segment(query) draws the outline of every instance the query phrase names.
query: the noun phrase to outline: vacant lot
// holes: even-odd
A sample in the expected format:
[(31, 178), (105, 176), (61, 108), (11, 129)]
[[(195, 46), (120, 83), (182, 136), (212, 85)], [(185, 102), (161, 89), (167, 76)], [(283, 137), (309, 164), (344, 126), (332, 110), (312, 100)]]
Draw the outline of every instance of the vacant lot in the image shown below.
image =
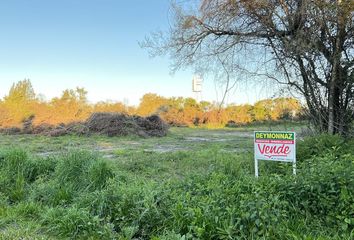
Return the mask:
[(93, 135), (89, 137), (79, 136), (65, 136), (55, 137), (36, 135), (0, 135), (0, 145), (4, 148), (19, 147), (40, 155), (45, 156), (70, 150), (85, 150), (101, 152), (104, 157), (111, 158), (115, 158), (116, 153), (127, 152), (138, 152), (140, 151), (162, 153), (167, 152), (204, 150), (215, 147), (230, 152), (241, 152), (248, 151), (253, 148), (252, 144), (253, 130), (287, 130), (289, 131), (294, 130), (300, 134), (307, 129), (300, 124), (279, 124), (281, 125), (269, 126), (266, 125), (262, 126), (238, 128), (217, 129), (213, 130), (196, 128), (170, 128), (168, 136), (159, 138), (143, 138), (138, 136), (116, 137), (109, 137), (97, 135)]
[[(262, 162), (260, 171), (262, 175), (258, 180), (254, 178), (253, 161), (252, 128), (211, 130), (183, 128), (172, 128), (167, 137), (157, 138), (87, 136), (83, 137), (75, 136), (50, 137), (29, 135), (0, 136), (0, 239), (7, 239), (198, 239), (305, 239), (349, 239), (353, 238), (354, 214), (354, 154), (353, 141), (334, 136), (320, 136), (299, 141), (298, 148), (299, 164), (298, 177), (291, 176), (291, 166), (287, 164)], [(301, 134), (301, 126), (273, 126), (272, 130), (294, 130)]]

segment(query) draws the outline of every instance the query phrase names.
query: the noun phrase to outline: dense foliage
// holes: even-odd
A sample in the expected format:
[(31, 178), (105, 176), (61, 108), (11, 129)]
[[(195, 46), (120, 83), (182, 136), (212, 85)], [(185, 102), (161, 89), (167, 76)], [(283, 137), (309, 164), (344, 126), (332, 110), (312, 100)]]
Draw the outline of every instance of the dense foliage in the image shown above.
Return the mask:
[(253, 177), (253, 166), (252, 155), (248, 153), (235, 154), (222, 151), (218, 148), (189, 152), (162, 153), (128, 152), (123, 151), (117, 152), (118, 156), (126, 161), (109, 162), (92, 153), (77, 151), (51, 157), (32, 156), (22, 150), (6, 150), (0, 152), (0, 235), (5, 239), (15, 239), (21, 237), (28, 237), (40, 239), (56, 238), (103, 239), (255, 239), (354, 239), (354, 156), (353, 141), (343, 139), (337, 136), (323, 136), (307, 138), (298, 144), (298, 176), (291, 176), (291, 165), (271, 162), (261, 162), (260, 179)]
[(192, 126), (197, 125), (201, 125), (211, 127), (223, 127), (228, 123), (232, 125), (238, 124), (239, 125), (255, 122), (285, 120), (297, 119), (301, 113), (301, 105), (296, 99), (290, 98), (281, 98), (261, 100), (252, 105), (247, 104), (243, 105), (231, 105), (222, 107), (218, 104), (204, 101), (198, 103), (195, 99), (178, 97), (167, 98), (149, 93), (144, 95), (141, 99), (139, 106), (135, 107), (117, 102), (101, 102), (94, 104), (90, 104), (87, 99), (87, 91), (81, 87), (74, 90), (67, 90), (63, 91), (62, 96), (45, 101), (36, 95), (29, 80), (24, 80), (13, 85), (8, 94), (3, 100), (0, 100), (0, 127), (20, 127), (30, 120), (36, 125), (57, 125), (62, 123), (66, 124), (74, 122), (85, 121), (92, 113), (99, 112), (107, 112), (122, 113), (131, 115), (148, 116), (154, 114), (159, 114), (164, 120), (170, 124), (179, 126), (184, 125)]

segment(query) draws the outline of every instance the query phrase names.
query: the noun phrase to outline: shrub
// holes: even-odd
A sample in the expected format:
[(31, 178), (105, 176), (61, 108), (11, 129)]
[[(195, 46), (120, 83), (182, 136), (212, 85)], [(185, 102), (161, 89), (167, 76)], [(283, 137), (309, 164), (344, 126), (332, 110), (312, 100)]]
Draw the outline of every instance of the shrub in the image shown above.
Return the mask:
[(343, 155), (339, 158), (329, 152), (321, 157), (315, 157), (303, 163), (300, 170), (300, 176), (296, 178), (296, 181), (287, 181), (278, 185), (278, 191), (282, 192), (285, 199), (289, 202), (289, 206), (294, 207), (299, 214), (306, 215), (310, 215), (320, 221), (325, 225), (330, 226), (338, 226), (338, 230), (354, 229), (354, 180), (352, 176), (354, 176), (354, 170), (353, 155)]
[(99, 189), (105, 186), (106, 183), (109, 178), (113, 177), (112, 169), (108, 167), (106, 162), (98, 158), (98, 155), (83, 151), (74, 151), (64, 155), (59, 159), (55, 171), (55, 180), (61, 185), (67, 184), (72, 185), (75, 189), (79, 189), (83, 190), (87, 188), (90, 189)]
[(0, 153), (0, 191), (8, 195), (9, 202), (15, 202), (23, 200), (25, 198), (26, 188), (27, 184), (33, 181), (36, 177), (32, 163), (29, 158), (26, 152), (22, 150), (18, 150), (10, 150)]
[(338, 135), (321, 134), (316, 136), (308, 137), (301, 141), (301, 140), (297, 142), (297, 158), (300, 162), (306, 159), (316, 156), (321, 156), (326, 154), (329, 152), (336, 154), (346, 153), (348, 149), (344, 139)]
[(100, 239), (98, 238), (107, 239), (112, 239), (114, 234), (111, 224), (104, 223), (104, 221), (96, 216), (90, 215), (87, 211), (83, 209), (79, 209), (75, 207), (67, 208), (59, 208), (52, 208), (48, 210), (43, 214), (41, 224), (47, 227), (47, 232), (54, 235), (61, 237), (68, 237), (72, 239)]
[(86, 191), (92, 191), (104, 188), (108, 180), (114, 176), (113, 172), (106, 162), (98, 158), (98, 156), (84, 151), (74, 151), (63, 155), (56, 159), (56, 163), (53, 174), (50, 178), (40, 178), (37, 180), (31, 195), (31, 198), (36, 201), (40, 201), (51, 206), (71, 204), (75, 197)]

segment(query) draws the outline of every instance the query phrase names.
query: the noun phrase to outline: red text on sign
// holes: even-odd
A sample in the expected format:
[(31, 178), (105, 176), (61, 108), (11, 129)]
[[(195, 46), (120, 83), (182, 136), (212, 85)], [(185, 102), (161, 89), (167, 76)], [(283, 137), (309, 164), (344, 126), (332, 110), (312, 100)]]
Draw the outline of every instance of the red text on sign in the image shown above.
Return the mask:
[(285, 156), (289, 154), (290, 153), (290, 149), (289, 146), (285, 146), (285, 144), (279, 145), (275, 145), (271, 146), (264, 144), (265, 145), (257, 144), (259, 150), (261, 154), (267, 154), (267, 155), (271, 154), (270, 156)]

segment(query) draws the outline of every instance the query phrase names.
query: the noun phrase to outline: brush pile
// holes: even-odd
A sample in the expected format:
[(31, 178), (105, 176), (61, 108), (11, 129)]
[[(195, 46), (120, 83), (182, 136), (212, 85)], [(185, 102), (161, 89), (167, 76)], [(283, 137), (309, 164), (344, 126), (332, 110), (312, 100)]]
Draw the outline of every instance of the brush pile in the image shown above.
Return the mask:
[(114, 136), (137, 135), (146, 137), (149, 136), (165, 136), (167, 133), (168, 127), (160, 117), (156, 115), (148, 116), (150, 117), (131, 116), (123, 114), (111, 113), (95, 113), (90, 116), (86, 122), (89, 132), (102, 134), (110, 136)]
[(166, 135), (168, 130), (168, 126), (159, 116), (155, 115), (146, 117), (134, 116), (118, 113), (109, 113), (101, 112), (99, 113), (94, 113), (84, 122), (74, 122), (67, 124), (61, 124), (57, 125), (43, 124), (35, 126), (32, 125), (33, 117), (30, 118), (23, 121), (22, 127), (18, 127), (4, 128), (0, 129), (0, 133), (9, 135), (18, 134), (38, 134), (56, 137), (66, 135), (81, 135), (100, 134), (110, 136), (119, 136), (136, 135), (144, 137), (150, 137), (154, 136), (161, 137)]

